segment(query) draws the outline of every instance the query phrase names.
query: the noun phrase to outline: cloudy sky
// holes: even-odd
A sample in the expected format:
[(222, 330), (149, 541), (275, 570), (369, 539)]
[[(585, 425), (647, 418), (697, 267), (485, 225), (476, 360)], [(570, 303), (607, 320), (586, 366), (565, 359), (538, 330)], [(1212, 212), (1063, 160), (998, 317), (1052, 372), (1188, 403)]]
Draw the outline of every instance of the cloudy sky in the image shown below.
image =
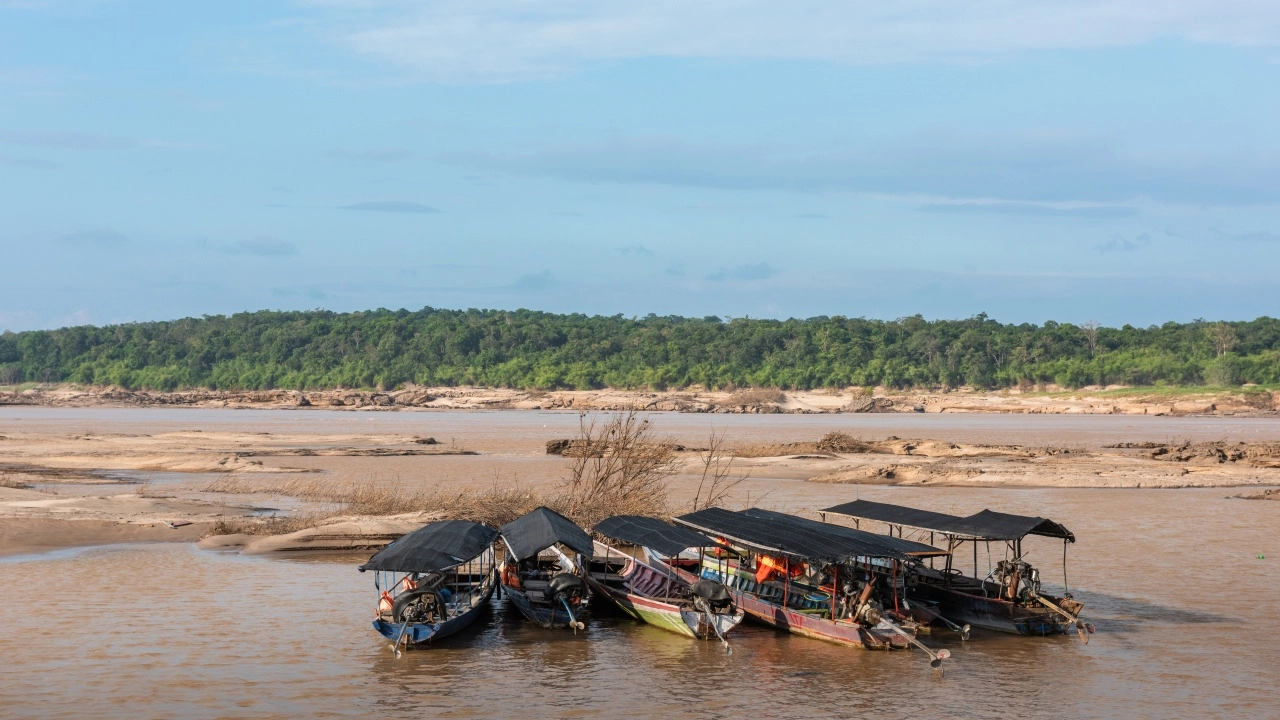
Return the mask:
[(334, 0), (195, 3), (68, 0), (0, 0), (0, 331), (156, 319), (257, 309), (483, 307), (636, 315), (966, 317), (982, 311), (1002, 321), (1150, 323), (1280, 315), (1280, 6), (1254, 0), (861, 0), (588, 2), (579, 0)]

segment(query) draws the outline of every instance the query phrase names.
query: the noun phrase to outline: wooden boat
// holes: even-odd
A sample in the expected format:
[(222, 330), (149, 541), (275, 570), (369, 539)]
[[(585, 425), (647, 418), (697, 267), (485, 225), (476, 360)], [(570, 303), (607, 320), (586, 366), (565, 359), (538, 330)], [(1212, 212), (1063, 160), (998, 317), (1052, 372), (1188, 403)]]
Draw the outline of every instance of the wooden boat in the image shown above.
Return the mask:
[(699, 531), (734, 547), (737, 557), (705, 558), (691, 570), (683, 559), (674, 562), (688, 578), (696, 571), (701, 577), (724, 582), (738, 605), (753, 619), (799, 635), (859, 648), (886, 650), (914, 646), (926, 651), (935, 670), (950, 653), (944, 649), (935, 653), (916, 639), (916, 624), (895, 622), (874, 598), (875, 578), (857, 584), (860, 567), (874, 560), (904, 562), (909, 558), (905, 551), (936, 555), (937, 549), (917, 543), (874, 535), (792, 516), (755, 509), (738, 512), (709, 508), (675, 518), (676, 523)]
[[(834, 515), (850, 519), (859, 524), (867, 520), (883, 523), (901, 539), (905, 528), (946, 538), (948, 550), (945, 567), (938, 569), (919, 564), (907, 575), (908, 594), (918, 598), (950, 624), (966, 623), (981, 628), (1020, 635), (1039, 636), (1068, 633), (1074, 628), (1086, 644), (1094, 628), (1079, 617), (1084, 605), (1072, 597), (1066, 584), (1067, 545), (1075, 542), (1075, 535), (1059, 523), (1039, 517), (1013, 515), (989, 510), (963, 517), (876, 502), (858, 500), (822, 510), (823, 516)], [(1024, 560), (1023, 539), (1029, 535), (1063, 539), (1063, 595), (1044, 593), (1039, 570)], [(953, 564), (954, 552), (967, 542), (973, 545), (973, 574), (967, 576)], [(978, 544), (985, 544), (990, 567), (983, 578), (978, 563)], [(1005, 558), (990, 565), (990, 543), (1003, 543)]]
[(726, 635), (741, 623), (745, 613), (733, 603), (732, 596), (722, 583), (707, 579), (681, 577), (671, 565), (660, 560), (655, 562), (650, 558), (660, 553), (670, 558), (692, 550), (718, 546), (714, 540), (687, 528), (673, 526), (655, 518), (636, 516), (613, 516), (593, 527), (597, 534), (637, 547), (643, 559), (597, 541), (587, 580), (594, 593), (607, 597), (625, 613), (638, 620), (672, 632), (701, 639), (718, 638), (728, 647)]
[[(569, 519), (545, 507), (541, 507), (501, 527), (499, 532), (507, 549), (507, 556), (501, 570), (501, 583), (507, 599), (529, 620), (545, 628), (570, 628), (575, 631), (584, 629), (589, 607), (590, 591), (586, 582), (586, 569), (594, 550), (593, 542), (586, 533)], [(575, 554), (576, 558), (566, 554), (565, 549)]]
[(393, 641), (392, 648), (399, 658), (401, 644), (408, 646), (420, 645), (452, 635), (470, 624), (483, 606), (487, 604), (497, 586), (496, 540), (499, 531), (481, 524), (458, 520), (433, 522), (394, 541), (359, 567), (360, 572), (373, 571), (379, 598), (373, 626), (383, 636)]

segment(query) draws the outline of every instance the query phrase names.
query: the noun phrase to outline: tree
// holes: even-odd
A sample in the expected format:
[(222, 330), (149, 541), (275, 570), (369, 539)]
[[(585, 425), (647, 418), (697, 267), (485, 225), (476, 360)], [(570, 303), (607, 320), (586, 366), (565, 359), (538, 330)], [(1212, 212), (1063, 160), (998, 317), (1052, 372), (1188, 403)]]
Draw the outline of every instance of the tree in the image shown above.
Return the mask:
[(1097, 352), (1099, 323), (1093, 319), (1084, 323), (1081, 327), (1085, 337), (1086, 343), (1090, 352), (1090, 357), (1096, 357)]
[(1217, 357), (1222, 358), (1235, 347), (1237, 340), (1237, 336), (1233, 327), (1225, 322), (1220, 321), (1206, 328), (1206, 333), (1213, 344)]
[(702, 465), (701, 476), (692, 506), (692, 512), (707, 508), (720, 506), (735, 487), (749, 477), (750, 473), (735, 476), (732, 469), (736, 457), (725, 448), (725, 434), (721, 432), (711, 432), (707, 449), (698, 451), (698, 458)]

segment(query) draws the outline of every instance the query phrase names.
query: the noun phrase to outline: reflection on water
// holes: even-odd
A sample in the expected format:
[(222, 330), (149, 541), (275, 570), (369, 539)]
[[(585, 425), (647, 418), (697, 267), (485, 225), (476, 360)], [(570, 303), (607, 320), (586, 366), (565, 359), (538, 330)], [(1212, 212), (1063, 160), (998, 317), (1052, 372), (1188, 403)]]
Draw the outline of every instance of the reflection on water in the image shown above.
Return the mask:
[(935, 677), (920, 652), (862, 652), (744, 624), (727, 655), (717, 642), (695, 641), (600, 611), (581, 635), (531, 626), (497, 597), (471, 628), (428, 649), (408, 652), (398, 661), (369, 626), (373, 604), (370, 578), (355, 571), (359, 557), (267, 559), (198, 551), (185, 544), (115, 546), (8, 559), (0, 565), (0, 605), (4, 610), (0, 704), (6, 717), (474, 717), (676, 717), (696, 712), (705, 717), (991, 717), (1203, 717), (1207, 714), (1265, 718), (1276, 698), (1265, 659), (1275, 634), (1200, 608), (1182, 608), (1100, 592), (1087, 594), (1100, 633), (1085, 647), (1073, 636), (1033, 639), (978, 632), (968, 644), (942, 633), (927, 639), (954, 652), (945, 677)]
[[(1027, 639), (977, 631), (967, 644), (941, 633), (925, 640), (953, 652), (945, 677), (935, 677), (920, 652), (878, 653), (852, 650), (744, 624), (733, 639), (734, 653), (726, 656), (718, 642), (695, 641), (600, 612), (583, 635), (547, 631), (524, 622), (498, 599), (470, 630), (396, 661), (370, 625), (374, 601), (371, 578), (353, 569), (364, 557), (271, 559), (201, 552), (183, 544), (113, 546), (0, 559), (0, 717), (220, 718), (225, 717), (569, 717), (878, 718), (1276, 717), (1274, 648), (1280, 644), (1276, 532), (1280, 503), (1228, 500), (1224, 490), (1102, 490), (858, 487), (772, 481), (766, 506), (789, 510), (821, 508), (858, 497), (965, 514), (985, 508), (1054, 517), (1081, 538), (1071, 549), (1070, 583), (1100, 631), (1084, 647), (1075, 636)], [(562, 469), (562, 461), (543, 455), (544, 440), (572, 433), (575, 413), (356, 413), (316, 411), (78, 410), (0, 408), (6, 428), (63, 432), (79, 421), (89, 430), (109, 421), (122, 432), (162, 432), (188, 427), (285, 432), (409, 432), (452, 438), (490, 452), (523, 453), (520, 468)], [(737, 441), (812, 439), (831, 429), (989, 441), (1093, 443), (1177, 437), (1275, 439), (1275, 419), (975, 416), (661, 416), (662, 429), (696, 441), (713, 426), (732, 430)], [(1058, 583), (1061, 544), (1029, 540), (1028, 548), (1049, 582)], [(475, 458), (431, 458), (457, 462), (457, 474), (473, 477)], [(416, 457), (404, 460), (407, 477), (425, 476)]]

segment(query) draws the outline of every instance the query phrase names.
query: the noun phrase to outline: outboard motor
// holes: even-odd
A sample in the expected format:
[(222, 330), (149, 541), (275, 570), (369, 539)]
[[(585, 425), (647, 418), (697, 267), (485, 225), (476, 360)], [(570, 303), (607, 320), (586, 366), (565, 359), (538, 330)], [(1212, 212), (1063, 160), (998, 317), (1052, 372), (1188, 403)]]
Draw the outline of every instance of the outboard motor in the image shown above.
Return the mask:
[(392, 612), (393, 622), (406, 622), (416, 624), (434, 624), (442, 622), (448, 619), (448, 613), (445, 601), (440, 592), (431, 588), (422, 588), (403, 593), (395, 600)]
[[(556, 575), (549, 580), (546, 592), (547, 597), (553, 607), (553, 613), (556, 604), (562, 604), (569, 616), (569, 626), (576, 632), (585, 628), (585, 624), (575, 617), (571, 607), (577, 606), (586, 595), (586, 585), (584, 579), (572, 573), (565, 572)], [(548, 620), (548, 628), (552, 621)]]
[(705, 611), (716, 613), (724, 613), (732, 608), (732, 597), (728, 590), (723, 583), (703, 578), (694, 583), (689, 592), (693, 596), (695, 607), (705, 604)]
[(559, 602), (562, 597), (571, 604), (580, 601), (585, 593), (585, 584), (582, 578), (572, 573), (561, 573), (556, 575), (549, 580), (546, 593), (549, 600), (553, 603)]
[(1000, 587), (1000, 596), (1006, 600), (1015, 601), (1032, 601), (1040, 592), (1040, 580), (1038, 570), (1026, 562), (1019, 560), (1000, 560), (991, 574)]

